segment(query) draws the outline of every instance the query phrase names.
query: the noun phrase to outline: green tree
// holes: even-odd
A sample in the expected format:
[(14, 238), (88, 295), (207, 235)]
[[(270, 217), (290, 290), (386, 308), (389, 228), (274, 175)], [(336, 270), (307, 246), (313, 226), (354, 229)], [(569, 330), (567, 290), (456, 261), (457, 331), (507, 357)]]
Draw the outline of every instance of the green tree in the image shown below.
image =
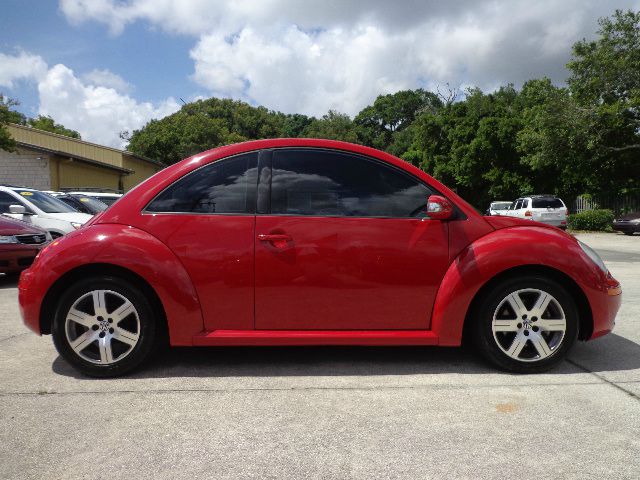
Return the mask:
[(26, 122), (28, 126), (38, 129), (61, 135), (67, 136), (72, 138), (81, 139), (79, 132), (65, 128), (62, 124), (55, 123), (54, 119), (49, 116), (38, 115), (40, 116), (33, 118), (29, 118)]
[(0, 93), (0, 149), (8, 151), (14, 151), (16, 144), (6, 128), (5, 125), (9, 123), (24, 123), (25, 119), (24, 115), (11, 109), (19, 105), (17, 100), (5, 97)]
[(469, 89), (464, 100), (446, 105), (435, 113), (427, 112), (419, 116), (415, 123), (415, 136), (412, 146), (403, 157), (456, 189), (459, 193), (473, 204), (480, 208), (493, 199), (509, 199), (531, 191), (533, 187), (530, 180), (530, 168), (520, 163), (520, 155), (517, 150), (517, 133), (521, 127), (521, 106), (518, 92), (510, 85), (490, 94), (485, 94), (478, 89)]
[(578, 104), (581, 128), (585, 132), (584, 147), (586, 155), (593, 160), (592, 165), (597, 171), (591, 185), (592, 193), (614, 194), (632, 190), (640, 190), (640, 162), (638, 158), (640, 151), (640, 12), (616, 10), (612, 17), (599, 19), (598, 39), (591, 41), (583, 40), (573, 45), (573, 57), (568, 66), (572, 73), (568, 81), (570, 91)]
[(206, 100), (200, 100), (184, 105), (179, 111), (160, 120), (152, 120), (143, 127), (131, 133), (123, 132), (122, 137), (128, 141), (128, 149), (132, 152), (170, 164), (196, 153), (219, 146), (254, 139), (280, 137), (286, 135), (297, 135), (308, 126), (310, 121), (304, 115), (287, 115), (269, 110), (263, 107), (254, 107), (244, 102), (227, 99), (210, 98)]
[[(131, 152), (155, 159), (167, 164), (175, 163), (182, 159), (205, 150), (222, 145), (229, 139), (229, 133), (221, 119), (212, 118), (203, 113), (195, 114), (182, 110), (160, 120), (152, 120), (140, 130), (134, 131), (129, 140), (128, 148)], [(244, 140), (238, 136), (237, 141)]]
[(521, 92), (521, 98), (523, 105), (522, 119), (523, 127), (517, 134), (518, 150), (522, 156), (521, 161), (531, 169), (532, 183), (538, 192), (551, 193), (562, 196), (566, 202), (570, 202), (579, 194), (594, 190), (600, 172), (598, 162), (588, 151), (589, 135), (583, 110), (578, 105), (568, 89), (554, 86), (548, 78), (537, 80), (531, 80), (525, 83)]
[(357, 127), (358, 138), (361, 143), (378, 149), (387, 150), (391, 149), (396, 154), (401, 154), (408, 148), (412, 134), (400, 134), (411, 126), (417, 115), (425, 112), (434, 113), (444, 106), (436, 94), (420, 89), (415, 90), (405, 90), (390, 94), (378, 96), (372, 105), (366, 107), (355, 117), (354, 122)]
[(358, 143), (358, 138), (355, 126), (350, 116), (331, 110), (320, 119), (313, 119), (308, 126), (303, 132), (302, 136), (309, 138), (319, 138), (346, 141), (347, 142)]

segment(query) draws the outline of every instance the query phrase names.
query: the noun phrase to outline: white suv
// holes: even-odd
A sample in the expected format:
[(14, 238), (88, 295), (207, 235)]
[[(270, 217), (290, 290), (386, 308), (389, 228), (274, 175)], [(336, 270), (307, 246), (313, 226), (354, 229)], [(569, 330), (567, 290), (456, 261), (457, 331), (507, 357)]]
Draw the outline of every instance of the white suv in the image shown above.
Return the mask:
[(567, 221), (568, 209), (561, 199), (551, 195), (531, 195), (533, 196), (519, 198), (514, 201), (505, 214), (509, 216), (522, 218), (540, 222), (558, 227), (565, 230), (567, 226)]
[(32, 224), (49, 232), (53, 238), (59, 237), (80, 227), (93, 216), (79, 212), (53, 196), (37, 190), (18, 187), (0, 186), (0, 213)]

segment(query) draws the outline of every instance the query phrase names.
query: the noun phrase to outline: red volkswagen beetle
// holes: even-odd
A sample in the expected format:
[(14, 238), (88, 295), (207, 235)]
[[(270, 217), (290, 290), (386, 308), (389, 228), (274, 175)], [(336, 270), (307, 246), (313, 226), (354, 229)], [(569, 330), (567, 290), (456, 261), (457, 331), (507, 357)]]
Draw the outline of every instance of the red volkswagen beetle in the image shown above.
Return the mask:
[(502, 369), (520, 372), (541, 372), (560, 362), (577, 339), (590, 340), (611, 331), (620, 302), (620, 286), (595, 252), (558, 228), (509, 217), (483, 217), (452, 191), (412, 165), (378, 150), (341, 142), (306, 139), (281, 139), (250, 142), (217, 148), (181, 161), (148, 179), (84, 227), (52, 243), (21, 276), (18, 293), (24, 322), (38, 334), (51, 334), (60, 355), (84, 374), (103, 377), (121, 374), (144, 362), (162, 337), (177, 346), (338, 345), (460, 345), (464, 329), (485, 357)]

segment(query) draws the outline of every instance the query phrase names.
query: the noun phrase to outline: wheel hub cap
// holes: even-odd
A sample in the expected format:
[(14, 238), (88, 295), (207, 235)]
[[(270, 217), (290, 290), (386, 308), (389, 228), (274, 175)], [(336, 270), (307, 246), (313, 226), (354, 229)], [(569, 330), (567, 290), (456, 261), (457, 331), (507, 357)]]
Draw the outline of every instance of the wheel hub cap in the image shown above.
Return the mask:
[(131, 353), (139, 341), (140, 333), (140, 318), (132, 302), (120, 293), (110, 290), (95, 290), (84, 294), (75, 301), (69, 310), (65, 323), (66, 337), (71, 349), (82, 359), (95, 364), (110, 364), (119, 361)]
[(549, 293), (539, 289), (522, 289), (509, 294), (499, 303), (494, 313), (492, 323), (492, 329), (495, 342), (502, 352), (513, 359), (524, 362), (534, 362), (542, 360), (554, 354), (563, 342), (566, 330), (566, 320), (564, 312), (559, 302)]

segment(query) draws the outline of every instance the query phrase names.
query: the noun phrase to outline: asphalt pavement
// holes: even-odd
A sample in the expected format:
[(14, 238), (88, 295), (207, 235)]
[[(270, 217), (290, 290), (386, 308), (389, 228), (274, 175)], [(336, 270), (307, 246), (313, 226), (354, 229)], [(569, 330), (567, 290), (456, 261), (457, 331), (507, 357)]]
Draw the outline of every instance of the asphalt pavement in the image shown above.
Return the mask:
[(623, 283), (623, 303), (614, 333), (592, 342), (580, 343), (557, 369), (542, 375), (514, 375), (495, 371), (468, 349), (438, 348), (377, 348), (349, 347), (172, 349), (138, 372), (122, 379), (96, 380), (80, 376), (57, 355), (49, 336), (37, 337), (23, 326), (18, 314), (16, 282), (0, 277), (0, 478), (172, 479), (313, 478), (536, 478), (640, 478), (640, 238), (613, 234), (582, 234), (578, 237), (600, 252), (614, 276)]

